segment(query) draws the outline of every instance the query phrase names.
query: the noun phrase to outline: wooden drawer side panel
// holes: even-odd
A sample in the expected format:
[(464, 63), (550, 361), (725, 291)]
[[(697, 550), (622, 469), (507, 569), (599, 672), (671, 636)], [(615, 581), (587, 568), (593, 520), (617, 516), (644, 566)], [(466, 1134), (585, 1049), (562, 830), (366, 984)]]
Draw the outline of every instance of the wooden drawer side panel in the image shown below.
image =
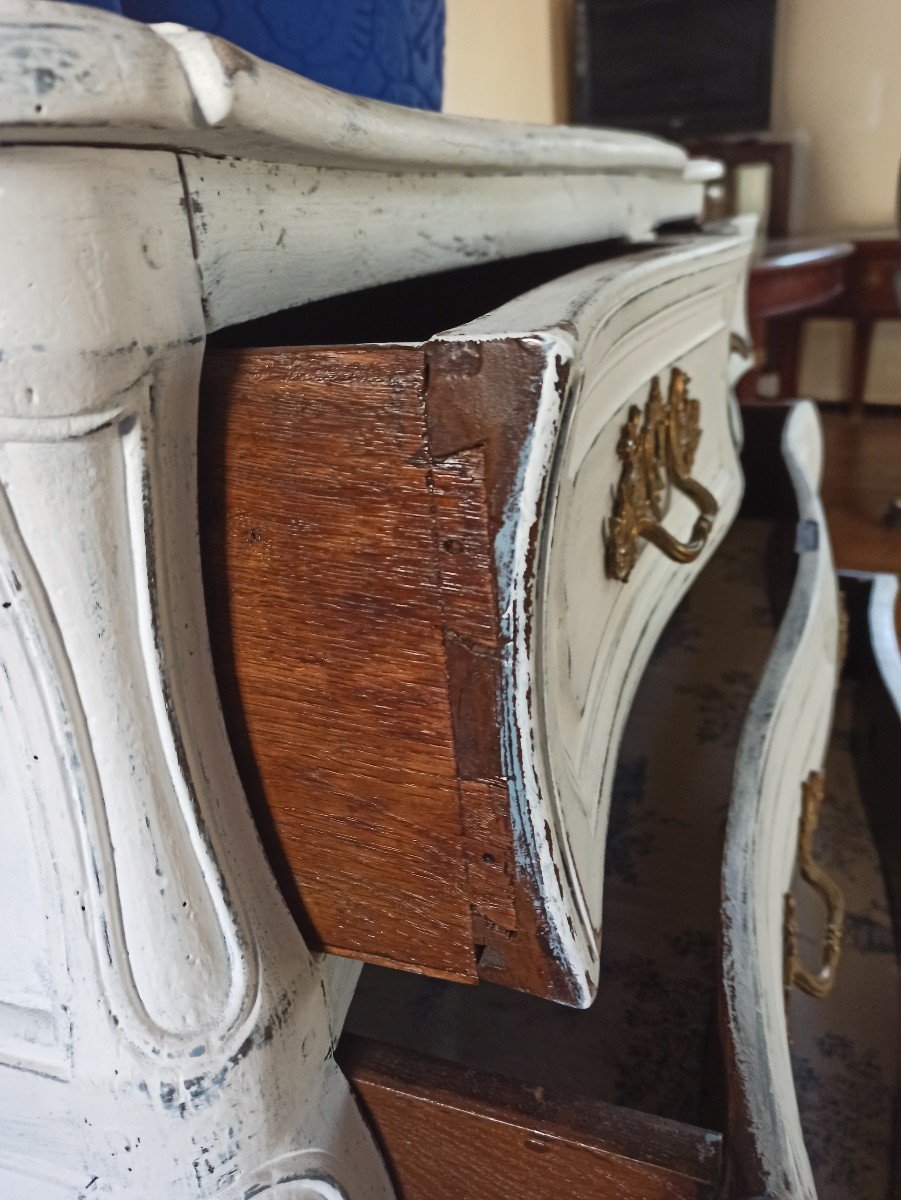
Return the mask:
[[(663, 246), (603, 262), (535, 289), (486, 317), (416, 345), (369, 345), (218, 352), (207, 365), (202, 450), (203, 537), (213, 645), (232, 739), (283, 885), (313, 942), (335, 952), (449, 978), (490, 981), (578, 1006), (588, 1005), (596, 988), (607, 802), (621, 729), (637, 681), (666, 616), (702, 565), (674, 563), (646, 545), (628, 588), (604, 570), (604, 529), (621, 463), (616, 446), (631, 403), (646, 403), (651, 378), (687, 370), (705, 404), (697, 473), (720, 504), (708, 556), (734, 517), (742, 487), (727, 413), (728, 335), (747, 250), (745, 238), (731, 236)], [(666, 525), (683, 538), (696, 514), (680, 492), (672, 497)]]
[(201, 533), (212, 644), (229, 731), (269, 852), (309, 937), (326, 950), (458, 978), (473, 978), (474, 964), (451, 716), (448, 703), (434, 518), (424, 434), (422, 353), (402, 346), (215, 352), (204, 367), (201, 442)]

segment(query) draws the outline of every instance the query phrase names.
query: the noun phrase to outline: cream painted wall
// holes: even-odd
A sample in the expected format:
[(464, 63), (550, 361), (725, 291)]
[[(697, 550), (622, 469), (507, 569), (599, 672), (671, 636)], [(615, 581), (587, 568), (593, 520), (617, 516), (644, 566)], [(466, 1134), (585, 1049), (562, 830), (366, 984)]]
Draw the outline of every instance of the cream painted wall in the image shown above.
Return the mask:
[(571, 0), (446, 0), (447, 17), (446, 30), (444, 111), (456, 114), (543, 123), (565, 122), (569, 112), (568, 77)]
[[(895, 191), (901, 152), (901, 0), (781, 0), (777, 27), (773, 99), (773, 128), (776, 135), (793, 137), (798, 148), (793, 186), (792, 227), (801, 234), (893, 226), (895, 218)], [(851, 330), (843, 321), (811, 320), (806, 323), (799, 390), (822, 399), (844, 400), (850, 396)], [(870, 403), (901, 404), (901, 321), (880, 323), (873, 340), (865, 395)]]
[(778, 135), (797, 136), (801, 142), (800, 169), (796, 194), (795, 223), (798, 232), (822, 232), (840, 228), (886, 226), (893, 223), (895, 185), (901, 153), (901, 0), (780, 0), (774, 69), (773, 128)]
[[(901, 0), (780, 0), (774, 61), (773, 126), (776, 135), (796, 137), (800, 148), (794, 224), (798, 233), (891, 225), (895, 185), (901, 153)], [(448, 0), (444, 109), (453, 113), (546, 123), (568, 119), (572, 0)]]

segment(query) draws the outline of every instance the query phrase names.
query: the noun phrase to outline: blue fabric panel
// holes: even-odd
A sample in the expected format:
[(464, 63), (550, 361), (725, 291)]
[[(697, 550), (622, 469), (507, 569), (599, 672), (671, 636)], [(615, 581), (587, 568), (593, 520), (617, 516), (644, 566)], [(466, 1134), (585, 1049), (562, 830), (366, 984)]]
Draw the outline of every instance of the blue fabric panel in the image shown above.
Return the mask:
[(94, 5), (146, 22), (172, 21), (217, 34), (258, 56), (346, 92), (421, 108), (439, 109), (442, 99), (445, 0), (86, 0)]

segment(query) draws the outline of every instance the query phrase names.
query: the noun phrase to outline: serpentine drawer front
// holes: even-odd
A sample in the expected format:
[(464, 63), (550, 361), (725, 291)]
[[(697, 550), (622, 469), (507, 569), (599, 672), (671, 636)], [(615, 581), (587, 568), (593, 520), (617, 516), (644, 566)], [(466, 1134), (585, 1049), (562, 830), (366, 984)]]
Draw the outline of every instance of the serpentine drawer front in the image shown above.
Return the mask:
[(683, 239), (581, 268), (424, 343), (210, 351), (205, 368), (201, 437), (202, 538), (213, 645), (230, 733), (283, 887), (310, 935), (330, 951), (456, 979), (487, 979), (578, 1005), (590, 1004), (597, 980), (608, 798), (621, 730), (648, 655), (670, 613), (733, 520), (742, 488), (730, 418), (730, 332), (746, 270), (747, 240), (728, 234)]
[[(729, 524), (739, 487), (727, 420), (728, 343), (748, 249), (742, 233), (659, 241), (699, 225), (705, 185), (722, 169), (645, 134), (485, 121), (408, 109), (325, 89), (204, 32), (54, 0), (4, 0), (0, 22), (0, 797), (0, 1158), (0, 1198), (243, 1200), (252, 1195), (388, 1200), (396, 1190), (333, 1052), (360, 973), (351, 955), (474, 983), (480, 974), (582, 1004), (594, 985), (607, 770), (615, 758), (618, 718), (601, 699), (631, 687), (660, 618)], [(570, 538), (580, 538), (592, 583), (572, 621)], [(547, 658), (569, 637), (581, 677)], [(529, 297), (471, 330), (456, 327), (538, 287)], [(573, 692), (559, 731), (544, 712)], [(676, 1155), (704, 1146), (675, 1136)]]
[[(787, 1194), (811, 1196), (813, 1187), (795, 1099), (785, 1015), (786, 987), (791, 987), (795, 966), (789, 895), (799, 848), (799, 828), (806, 799), (808, 825), (830, 732), (840, 652), (837, 587), (818, 489), (822, 463), (822, 440), (815, 408), (807, 403), (794, 408), (781, 430), (781, 449), (795, 495), (798, 517), (796, 529), (797, 568), (788, 604), (770, 660), (750, 710), (738, 751), (723, 864), (723, 984), (724, 1042), (732, 1062), (738, 1095), (732, 1111), (736, 1148), (744, 1148), (739, 1131), (753, 1130), (763, 1178), (742, 1194), (776, 1195), (776, 1181), (789, 1176), (798, 1183)], [(769, 412), (758, 417), (763, 437), (772, 439), (772, 458), (779, 459)], [(744, 1171), (754, 1172), (756, 1154), (737, 1158)], [(753, 489), (762, 496), (769, 480), (757, 477)], [(750, 414), (746, 432), (751, 443), (757, 431)]]

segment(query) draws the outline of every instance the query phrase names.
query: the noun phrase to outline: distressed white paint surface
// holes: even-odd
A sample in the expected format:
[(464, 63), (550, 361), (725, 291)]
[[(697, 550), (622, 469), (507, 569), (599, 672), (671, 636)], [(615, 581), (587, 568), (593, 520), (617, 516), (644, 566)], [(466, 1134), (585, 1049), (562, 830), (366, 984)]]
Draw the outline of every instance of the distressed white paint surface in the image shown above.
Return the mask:
[(782, 448), (798, 501), (797, 572), (790, 600), (767, 668), (742, 733), (728, 820), (723, 874), (724, 1000), (742, 1113), (739, 1121), (750, 1129), (766, 1194), (814, 1199), (815, 1189), (801, 1128), (792, 1075), (783, 997), (783, 940), (784, 894), (790, 889), (796, 857), (802, 786), (810, 771), (821, 769), (830, 728), (838, 664), (838, 611), (837, 588), (824, 516), (818, 494), (822, 463), (822, 437), (815, 405), (805, 401), (795, 406), (783, 429)]
[[(0, 786), (16, 814), (5, 823), (0, 896), (0, 1195), (23, 1200), (102, 1196), (183, 1197), (386, 1198), (391, 1190), (371, 1140), (329, 1054), (353, 989), (357, 968), (312, 958), (277, 895), (232, 765), (209, 661), (194, 515), (196, 385), (206, 330), (310, 299), (459, 264), (607, 236), (645, 238), (661, 222), (697, 215), (710, 164), (688, 163), (681, 149), (638, 135), (453, 120), (342, 96), (247, 56), (217, 39), (171, 27), (155, 31), (100, 11), (38, 0), (9, 0), (0, 14), (0, 245), (4, 268), (0, 305), (0, 707)], [(677, 274), (692, 274), (690, 251), (659, 278), (659, 345), (706, 360), (698, 339), (720, 337), (720, 301), (679, 287)], [(582, 316), (599, 327), (605, 302), (619, 315), (626, 292), (615, 282)], [(665, 298), (687, 306), (681, 331), (663, 333)], [(726, 252), (715, 290), (737, 285), (739, 269)], [(628, 314), (609, 321), (636, 358)]]
[(47, 0), (12, 0), (0, 20), (0, 124), (5, 141), (164, 146), (184, 152), (181, 164), (190, 189), (190, 209), (209, 330), (309, 300), (445, 268), (612, 236), (646, 240), (660, 223), (695, 217), (701, 210), (703, 181), (718, 174), (718, 164), (688, 160), (682, 148), (643, 135), (566, 127), (556, 129), (448, 117), (361, 99), (333, 91), (246, 54), (215, 37), (169, 25), (154, 30), (101, 11), (59, 5)]
[(195, 424), (204, 321), (177, 159), (161, 152), (6, 148), (0, 160), (0, 254), (5, 266), (0, 322), (0, 650), (4, 720), (0, 767), (5, 803), (16, 807), (5, 827), (4, 863), (18, 887), (4, 885), (0, 947), (0, 1196), (244, 1197), (255, 1189), (291, 1196), (388, 1197), (391, 1192), (376, 1152), (330, 1053), (353, 976), (331, 972), (309, 954), (276, 891), (237, 779), (219, 709), (207, 642), (196, 531)]
[(869, 615), (870, 636), (876, 658), (885, 686), (901, 716), (901, 650), (898, 643), (895, 621), (895, 614), (899, 589), (899, 581), (897, 576), (886, 574), (876, 574), (874, 580)]
[[(494, 552), (500, 568), (500, 608), (509, 646), (504, 685), (507, 767), (514, 820), (539, 885), (557, 947), (582, 1004), (589, 1004), (598, 980), (604, 853), (610, 792), (622, 728), (645, 663), (670, 613), (720, 540), (738, 509), (742, 485), (729, 418), (728, 341), (737, 299), (743, 288), (750, 241), (740, 236), (700, 239), (587, 268), (537, 289), (481, 319), (441, 337), (468, 341), (517, 335), (539, 340), (546, 363), (540, 407), (517, 482), (516, 503)], [(676, 564), (645, 543), (630, 581), (625, 585), (606, 576), (602, 532), (620, 470), (616, 444), (630, 404), (644, 405), (653, 375), (667, 376), (674, 365), (692, 376), (692, 394), (702, 398), (702, 437), (693, 474), (717, 497), (720, 509), (707, 549), (694, 565)], [(674, 493), (665, 525), (681, 538), (688, 536), (697, 511), (681, 493)], [(537, 539), (537, 569), (531, 562)]]
[(654, 228), (676, 214), (691, 216), (700, 207), (701, 187), (666, 178), (654, 182), (637, 175), (572, 173), (468, 174), (436, 171), (430, 163), (389, 176), (368, 170), (340, 170), (185, 157), (183, 162), (210, 330), (292, 305), (397, 279), (562, 246), (616, 237), (651, 240)]

